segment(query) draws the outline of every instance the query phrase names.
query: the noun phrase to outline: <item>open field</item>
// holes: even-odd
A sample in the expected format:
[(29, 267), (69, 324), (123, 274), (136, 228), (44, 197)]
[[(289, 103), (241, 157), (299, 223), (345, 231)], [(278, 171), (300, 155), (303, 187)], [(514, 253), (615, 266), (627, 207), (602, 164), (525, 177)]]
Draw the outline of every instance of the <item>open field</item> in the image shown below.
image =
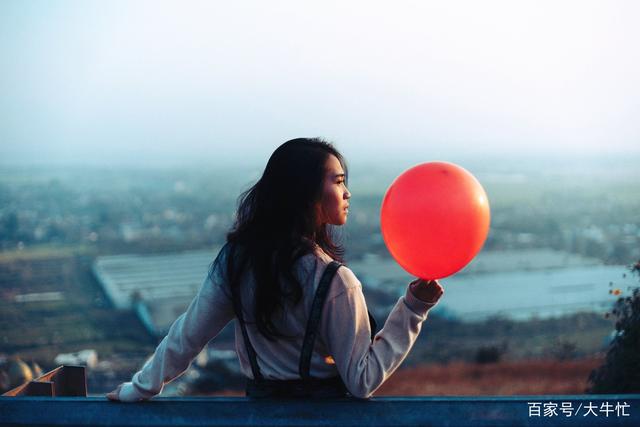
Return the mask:
[(42, 244), (36, 246), (19, 249), (5, 250), (0, 252), (0, 263), (7, 263), (25, 261), (37, 261), (52, 260), (60, 258), (67, 258), (75, 256), (91, 256), (97, 253), (96, 247), (81, 244), (75, 245)]
[[(56, 256), (42, 256), (24, 259), (15, 259), (10, 262), (0, 262), (0, 353), (20, 356), (26, 360), (35, 360), (44, 368), (52, 367), (53, 357), (62, 352), (73, 352), (89, 348), (96, 349), (100, 357), (124, 352), (151, 353), (155, 343), (133, 312), (114, 310), (89, 270), (91, 258), (81, 256), (66, 256), (59, 254)], [(55, 298), (41, 298), (51, 295)]]
[(583, 394), (587, 386), (587, 380), (591, 371), (602, 364), (603, 357), (593, 357), (584, 359), (561, 361), (545, 359), (513, 361), (488, 364), (457, 362), (446, 364), (430, 364), (407, 369), (400, 369), (374, 394), (378, 396), (396, 396), (419, 395), (441, 396), (452, 395), (467, 395), (472, 396), (497, 395)]

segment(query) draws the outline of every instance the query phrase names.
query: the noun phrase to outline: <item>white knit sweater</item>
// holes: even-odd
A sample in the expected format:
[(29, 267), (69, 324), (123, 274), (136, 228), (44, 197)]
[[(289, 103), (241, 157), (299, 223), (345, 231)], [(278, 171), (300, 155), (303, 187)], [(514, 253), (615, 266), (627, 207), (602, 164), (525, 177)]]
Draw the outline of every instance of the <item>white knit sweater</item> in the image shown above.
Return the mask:
[[(437, 303), (427, 303), (415, 297), (409, 288), (394, 306), (385, 323), (372, 342), (367, 309), (360, 282), (348, 267), (339, 268), (331, 283), (324, 307), (310, 367), (311, 377), (326, 378), (340, 375), (350, 393), (357, 397), (368, 398), (397, 369), (414, 344), (429, 310)], [(215, 337), (235, 316), (226, 277), (226, 245), (215, 261), (213, 276), (206, 278), (185, 313), (178, 317), (147, 363), (120, 390), (119, 399), (128, 402), (148, 399), (161, 392), (163, 386), (183, 373), (209, 340)], [(306, 255), (296, 262), (296, 276), (304, 285), (302, 301), (296, 306), (286, 308), (275, 316), (274, 323), (279, 330), (291, 338), (269, 341), (260, 334), (251, 319), (254, 281), (251, 274), (245, 274), (242, 284), (242, 299), (249, 338), (255, 349), (260, 370), (265, 379), (299, 379), (298, 367), (305, 329), (315, 291), (326, 266), (333, 260), (317, 246), (316, 252)], [(243, 374), (249, 378), (253, 377), (240, 328), (236, 321), (235, 331), (237, 352)]]

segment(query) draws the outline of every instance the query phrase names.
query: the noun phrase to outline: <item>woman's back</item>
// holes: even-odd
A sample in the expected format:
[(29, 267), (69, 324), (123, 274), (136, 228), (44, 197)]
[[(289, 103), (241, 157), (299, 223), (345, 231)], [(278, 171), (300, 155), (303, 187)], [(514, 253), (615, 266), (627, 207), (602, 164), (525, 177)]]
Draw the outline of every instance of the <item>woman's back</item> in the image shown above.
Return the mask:
[[(372, 326), (363, 293), (361, 283), (348, 267), (340, 266), (330, 282), (318, 324), (317, 334), (309, 368), (309, 375), (314, 378), (340, 377), (351, 394), (358, 397), (369, 397), (399, 365), (406, 356), (418, 335), (428, 310), (436, 304), (418, 300), (409, 289), (398, 301), (392, 310), (382, 330), (372, 339)], [(254, 350), (259, 371), (262, 377), (269, 380), (301, 380), (300, 364), (302, 347), (314, 298), (324, 272), (333, 260), (317, 246), (315, 251), (300, 258), (295, 265), (295, 275), (303, 286), (303, 297), (297, 305), (287, 305), (273, 316), (274, 324), (288, 337), (270, 340), (258, 331), (252, 317), (254, 280), (252, 274), (244, 274), (241, 281), (243, 314), (246, 322), (247, 338)], [(236, 322), (236, 347), (243, 375), (254, 379), (250, 353), (241, 330), (240, 322)], [(228, 298), (223, 266), (213, 280)]]
[[(264, 378), (269, 379), (289, 380), (300, 378), (299, 365), (301, 352), (312, 305), (321, 278), (327, 267), (333, 260), (316, 245), (315, 251), (299, 258), (294, 265), (294, 274), (302, 286), (302, 298), (298, 304), (286, 304), (283, 309), (277, 311), (272, 318), (274, 325), (285, 337), (271, 340), (260, 333), (255, 325), (254, 312), (254, 297), (255, 281), (252, 273), (244, 274), (241, 281), (243, 316), (246, 326), (248, 337), (256, 352), (258, 364)], [(330, 326), (331, 320), (321, 316), (310, 365), (310, 376), (317, 378), (327, 378), (339, 375), (330, 351), (327, 346), (327, 330)], [(333, 300), (348, 289), (360, 286), (359, 282), (347, 267), (342, 266), (338, 270), (328, 289), (325, 301), (325, 307), (329, 306)], [(239, 357), (242, 372), (248, 377), (253, 378), (249, 355), (245, 345), (239, 321), (235, 323), (236, 349)], [(226, 290), (227, 296), (231, 292)], [(228, 283), (223, 281), (223, 286)]]

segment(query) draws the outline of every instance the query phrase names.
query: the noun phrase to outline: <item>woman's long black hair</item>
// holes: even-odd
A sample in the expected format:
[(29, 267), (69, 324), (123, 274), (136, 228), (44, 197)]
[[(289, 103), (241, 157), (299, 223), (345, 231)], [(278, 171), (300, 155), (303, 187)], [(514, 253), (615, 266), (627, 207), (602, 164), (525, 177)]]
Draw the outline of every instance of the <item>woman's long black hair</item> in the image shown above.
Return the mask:
[[(344, 251), (341, 245), (334, 243), (328, 224), (318, 225), (316, 204), (321, 201), (328, 157), (332, 154), (339, 160), (345, 171), (345, 181), (347, 177), (346, 164), (341, 154), (329, 143), (318, 138), (298, 138), (286, 142), (273, 151), (262, 176), (255, 185), (240, 195), (235, 224), (227, 235), (228, 253), (226, 265), (229, 283), (234, 304), (238, 303), (239, 285), (243, 273), (249, 271), (254, 275), (256, 286), (254, 296), (254, 317), (258, 331), (271, 340), (284, 336), (274, 325), (271, 318), (278, 308), (282, 309), (287, 301), (297, 305), (303, 295), (302, 286), (293, 274), (294, 263), (301, 257), (313, 251), (315, 243), (334, 259), (342, 263)], [(284, 286), (283, 277), (288, 285)]]

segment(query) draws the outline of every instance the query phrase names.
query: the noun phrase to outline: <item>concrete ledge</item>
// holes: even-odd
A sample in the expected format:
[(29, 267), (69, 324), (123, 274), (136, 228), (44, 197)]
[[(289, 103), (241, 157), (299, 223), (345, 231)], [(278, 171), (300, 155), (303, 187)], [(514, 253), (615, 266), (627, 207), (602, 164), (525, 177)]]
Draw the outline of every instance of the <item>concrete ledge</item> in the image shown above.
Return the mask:
[[(0, 426), (30, 425), (67, 426), (241, 426), (253, 425), (366, 426), (548, 426), (640, 426), (640, 394), (628, 395), (532, 396), (498, 397), (417, 397), (375, 398), (368, 400), (347, 399), (307, 400), (252, 400), (244, 398), (157, 398), (147, 402), (133, 403), (110, 402), (104, 398), (54, 397), (0, 397)], [(611, 412), (601, 412), (601, 408), (608, 408), (610, 403), (612, 410), (618, 403), (624, 409)], [(557, 404), (556, 415), (544, 416), (545, 408), (553, 408)], [(559, 409), (570, 407), (575, 414), (568, 416)], [(588, 406), (593, 407), (597, 417), (588, 412)], [(536, 408), (540, 408), (540, 414), (535, 416)], [(529, 414), (533, 407), (534, 415)]]

